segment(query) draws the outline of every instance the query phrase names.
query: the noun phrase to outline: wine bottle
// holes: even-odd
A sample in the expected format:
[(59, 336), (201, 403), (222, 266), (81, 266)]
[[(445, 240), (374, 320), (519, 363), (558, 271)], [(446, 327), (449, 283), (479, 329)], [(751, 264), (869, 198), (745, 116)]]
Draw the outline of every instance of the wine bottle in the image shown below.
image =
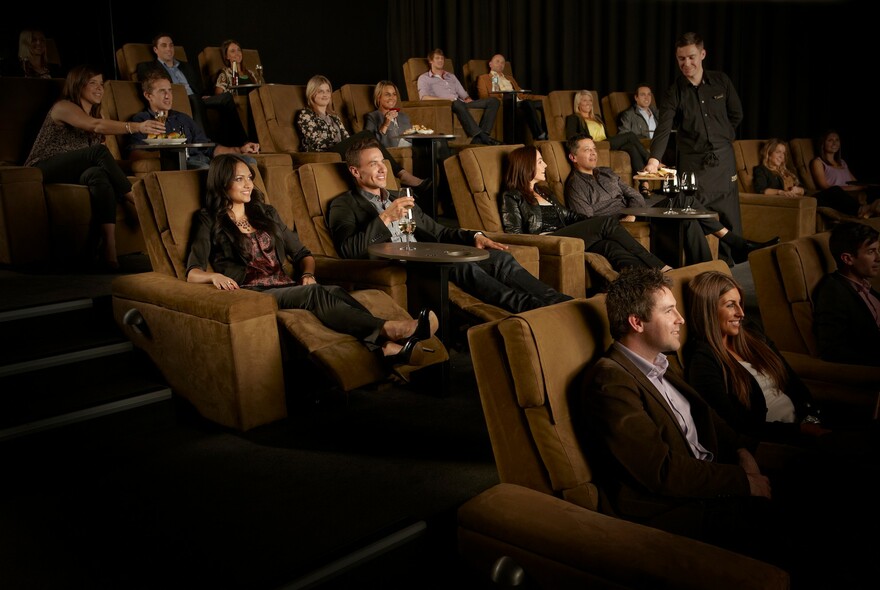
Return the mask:
[(239, 76), (237, 62), (233, 61), (231, 62), (232, 76), (232, 86), (239, 86)]

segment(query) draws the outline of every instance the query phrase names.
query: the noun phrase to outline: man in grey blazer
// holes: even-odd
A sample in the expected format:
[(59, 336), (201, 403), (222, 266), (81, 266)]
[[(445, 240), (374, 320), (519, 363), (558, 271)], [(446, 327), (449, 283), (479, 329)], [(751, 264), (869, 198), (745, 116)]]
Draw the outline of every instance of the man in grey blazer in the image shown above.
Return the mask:
[(601, 493), (600, 508), (606, 513), (743, 551), (756, 548), (755, 532), (771, 524), (770, 509), (771, 488), (769, 479), (763, 475), (752, 453), (758, 442), (740, 435), (727, 425), (678, 372), (670, 369), (666, 354), (680, 348), (680, 328), (685, 323), (677, 308), (670, 281), (660, 270), (641, 268), (624, 271), (610, 286), (605, 300), (613, 343), (602, 358), (586, 373), (581, 401), (587, 442)]
[(653, 94), (650, 87), (646, 84), (641, 84), (637, 87), (634, 97), (634, 104), (619, 115), (618, 128), (618, 133), (631, 132), (641, 139), (646, 138), (651, 140), (658, 123), (659, 112), (653, 101)]

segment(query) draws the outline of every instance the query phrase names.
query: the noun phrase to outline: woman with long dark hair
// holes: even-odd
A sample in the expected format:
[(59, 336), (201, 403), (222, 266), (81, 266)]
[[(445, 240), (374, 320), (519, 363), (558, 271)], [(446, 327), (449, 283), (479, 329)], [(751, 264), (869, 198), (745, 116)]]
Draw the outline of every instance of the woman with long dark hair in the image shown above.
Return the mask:
[[(205, 207), (194, 215), (193, 238), (187, 264), (187, 282), (209, 283), (221, 290), (234, 290), (244, 288), (265, 292), (275, 297), (281, 309), (299, 308), (311, 311), (325, 325), (338, 332), (349, 334), (361, 340), (368, 349), (380, 352), (389, 364), (420, 364), (413, 361), (413, 353), (422, 351), (419, 341), (432, 337), (439, 324), (434, 313), (424, 308), (416, 320), (387, 320), (376, 317), (341, 287), (319, 285), (315, 276), (315, 258), (300, 242), (296, 234), (285, 226), (274, 207), (266, 203), (263, 194), (254, 184), (254, 172), (248, 163), (239, 155), (224, 154), (213, 157), (208, 172)], [(296, 279), (284, 273), (283, 264), (290, 260), (296, 272)], [(214, 272), (207, 272), (209, 263)]]
[(508, 157), (508, 166), (505, 176), (505, 189), (502, 196), (501, 211), (504, 232), (519, 234), (545, 234), (580, 238), (584, 240), (585, 251), (601, 254), (609, 261), (614, 269), (619, 271), (624, 268), (641, 266), (666, 270), (670, 268), (647, 250), (627, 231), (620, 225), (616, 216), (600, 216), (589, 218), (566, 208), (554, 199), (548, 189), (540, 184), (546, 180), (545, 172), (547, 166), (538, 150), (533, 146), (523, 146), (511, 152)]
[(686, 348), (686, 373), (688, 381), (732, 428), (759, 438), (788, 442), (796, 441), (799, 434), (818, 435), (825, 433), (810, 392), (776, 349), (755, 326), (746, 324), (742, 289), (732, 276), (717, 270), (698, 274), (689, 284), (688, 318), (689, 336)]

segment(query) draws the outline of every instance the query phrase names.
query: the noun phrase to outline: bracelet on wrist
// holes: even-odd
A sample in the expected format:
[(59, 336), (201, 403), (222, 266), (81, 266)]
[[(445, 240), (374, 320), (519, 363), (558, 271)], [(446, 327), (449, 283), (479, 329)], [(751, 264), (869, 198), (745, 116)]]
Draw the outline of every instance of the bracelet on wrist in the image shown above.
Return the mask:
[(314, 278), (314, 273), (308, 272), (300, 274), (301, 278), (310, 277)]
[(131, 135), (133, 133), (130, 124), (130, 122), (125, 122), (125, 126), (127, 133)]

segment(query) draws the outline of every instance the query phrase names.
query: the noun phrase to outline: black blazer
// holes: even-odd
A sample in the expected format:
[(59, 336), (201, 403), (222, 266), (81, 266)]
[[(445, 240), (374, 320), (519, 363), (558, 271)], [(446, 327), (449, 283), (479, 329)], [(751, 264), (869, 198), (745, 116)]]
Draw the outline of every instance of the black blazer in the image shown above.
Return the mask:
[[(339, 195), (330, 202), (328, 214), (328, 224), (337, 253), (344, 258), (369, 258), (367, 247), (371, 244), (389, 242), (392, 234), (379, 217), (379, 213), (372, 204), (355, 190)], [(476, 232), (450, 228), (438, 223), (423, 213), (419, 206), (415, 204), (413, 211), (416, 227), (415, 237), (418, 241), (450, 243), (474, 246)], [(389, 197), (392, 201), (398, 196), (389, 190)]]
[[(822, 278), (813, 293), (813, 327), (820, 357), (828, 361), (861, 365), (880, 366), (880, 332), (868, 307), (845, 277), (833, 272)], [(872, 289), (874, 295), (880, 299), (880, 293)]]

